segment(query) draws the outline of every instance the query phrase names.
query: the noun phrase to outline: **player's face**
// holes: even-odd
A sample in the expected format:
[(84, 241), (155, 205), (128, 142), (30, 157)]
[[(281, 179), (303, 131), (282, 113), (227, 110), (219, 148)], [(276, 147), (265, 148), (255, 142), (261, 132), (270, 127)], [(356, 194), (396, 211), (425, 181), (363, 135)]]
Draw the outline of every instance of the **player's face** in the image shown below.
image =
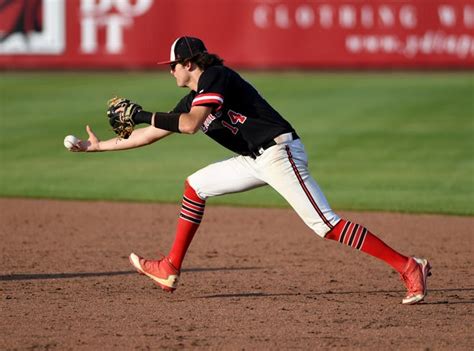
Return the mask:
[(177, 86), (180, 87), (187, 87), (190, 76), (189, 78), (189, 71), (180, 63), (174, 63), (170, 65), (170, 73), (175, 77)]

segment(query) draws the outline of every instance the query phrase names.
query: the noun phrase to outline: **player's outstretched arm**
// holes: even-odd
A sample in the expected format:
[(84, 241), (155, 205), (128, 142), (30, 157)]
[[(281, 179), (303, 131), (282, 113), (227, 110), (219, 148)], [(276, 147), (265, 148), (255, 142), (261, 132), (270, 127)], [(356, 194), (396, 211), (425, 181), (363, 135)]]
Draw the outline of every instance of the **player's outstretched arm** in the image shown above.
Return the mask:
[(151, 144), (173, 133), (172, 132), (156, 128), (152, 126), (134, 130), (128, 139), (112, 138), (101, 142), (99, 139), (89, 126), (87, 124), (86, 129), (88, 136), (88, 140), (81, 140), (70, 148), (70, 151), (77, 152), (90, 152), (113, 151), (131, 149)]

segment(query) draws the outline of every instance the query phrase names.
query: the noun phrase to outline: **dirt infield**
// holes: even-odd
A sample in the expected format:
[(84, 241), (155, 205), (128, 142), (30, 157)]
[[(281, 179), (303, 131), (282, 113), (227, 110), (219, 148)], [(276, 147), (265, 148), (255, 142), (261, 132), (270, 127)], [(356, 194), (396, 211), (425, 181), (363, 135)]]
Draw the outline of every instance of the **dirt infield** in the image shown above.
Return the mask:
[(207, 206), (205, 218), (186, 259), (179, 287), (174, 294), (165, 294), (149, 280), (133, 272), (126, 258), (131, 251), (147, 256), (156, 256), (159, 249), (166, 253), (172, 242), (175, 223), (179, 208), (171, 205), (0, 199), (1, 221), (1, 258), (0, 289), (1, 295), (0, 350), (126, 350), (187, 349), (235, 350), (306, 349), (469, 350), (474, 345), (473, 328), (474, 285), (472, 264), (474, 217), (466, 217), (345, 212), (340, 214), (367, 226), (387, 242), (407, 255), (414, 254), (429, 257), (433, 265), (429, 295), (423, 305), (401, 306), (404, 288), (397, 274), (381, 262), (344, 246), (316, 237), (290, 209), (247, 209)]

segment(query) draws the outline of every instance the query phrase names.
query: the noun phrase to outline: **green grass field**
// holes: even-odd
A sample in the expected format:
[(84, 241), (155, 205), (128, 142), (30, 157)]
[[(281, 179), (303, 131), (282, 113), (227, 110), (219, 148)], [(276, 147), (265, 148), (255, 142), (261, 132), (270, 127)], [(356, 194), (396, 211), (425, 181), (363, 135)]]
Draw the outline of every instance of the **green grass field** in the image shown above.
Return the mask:
[[(243, 76), (252, 82), (269, 102), (291, 122), (300, 134), (310, 158), (310, 168), (334, 208), (340, 210), (375, 210), (473, 215), (474, 80), (474, 72), (406, 73), (348, 73), (294, 72), (271, 73), (243, 72)], [(194, 135), (174, 135), (146, 148), (112, 153), (79, 154), (67, 152), (62, 144), (65, 135), (85, 136), (84, 124), (90, 124), (102, 140), (113, 137), (105, 116), (106, 100), (114, 95), (124, 96), (141, 103), (146, 110), (167, 111), (187, 92), (175, 87), (174, 79), (165, 72), (22, 72), (10, 73), (2, 72), (0, 78), (1, 117), (0, 142), (0, 197), (24, 197), (171, 202), (179, 201), (185, 176), (210, 163), (233, 155), (201, 133)], [(287, 206), (284, 200), (268, 186), (251, 192), (212, 199), (208, 203), (250, 206)]]

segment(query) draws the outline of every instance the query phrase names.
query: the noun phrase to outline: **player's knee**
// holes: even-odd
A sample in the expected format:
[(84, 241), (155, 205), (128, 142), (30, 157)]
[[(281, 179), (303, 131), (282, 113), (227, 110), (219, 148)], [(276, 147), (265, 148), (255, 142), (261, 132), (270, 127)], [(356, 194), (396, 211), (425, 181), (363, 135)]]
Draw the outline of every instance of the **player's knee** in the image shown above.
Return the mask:
[(340, 217), (332, 211), (325, 212), (325, 216), (323, 216), (313, 223), (310, 226), (317, 235), (322, 238), (328, 238), (336, 225), (340, 222)]
[(187, 178), (184, 183), (184, 187), (185, 191), (189, 189), (190, 188), (194, 190), (194, 189), (189, 183), (189, 182), (188, 178)]
[(189, 177), (185, 180), (184, 187), (184, 192), (187, 193), (192, 193), (200, 199), (205, 201), (207, 198), (207, 196), (206, 196), (199, 191), (199, 185), (194, 182)]
[(330, 231), (331, 230), (326, 227), (320, 227), (313, 231), (317, 234), (316, 235), (322, 238), (326, 238), (326, 237)]
[(338, 241), (337, 240), (339, 239), (339, 235), (341, 231), (341, 227), (343, 227), (346, 222), (344, 219), (341, 219), (338, 223), (329, 230), (328, 231), (324, 236), (325, 239), (334, 240)]

